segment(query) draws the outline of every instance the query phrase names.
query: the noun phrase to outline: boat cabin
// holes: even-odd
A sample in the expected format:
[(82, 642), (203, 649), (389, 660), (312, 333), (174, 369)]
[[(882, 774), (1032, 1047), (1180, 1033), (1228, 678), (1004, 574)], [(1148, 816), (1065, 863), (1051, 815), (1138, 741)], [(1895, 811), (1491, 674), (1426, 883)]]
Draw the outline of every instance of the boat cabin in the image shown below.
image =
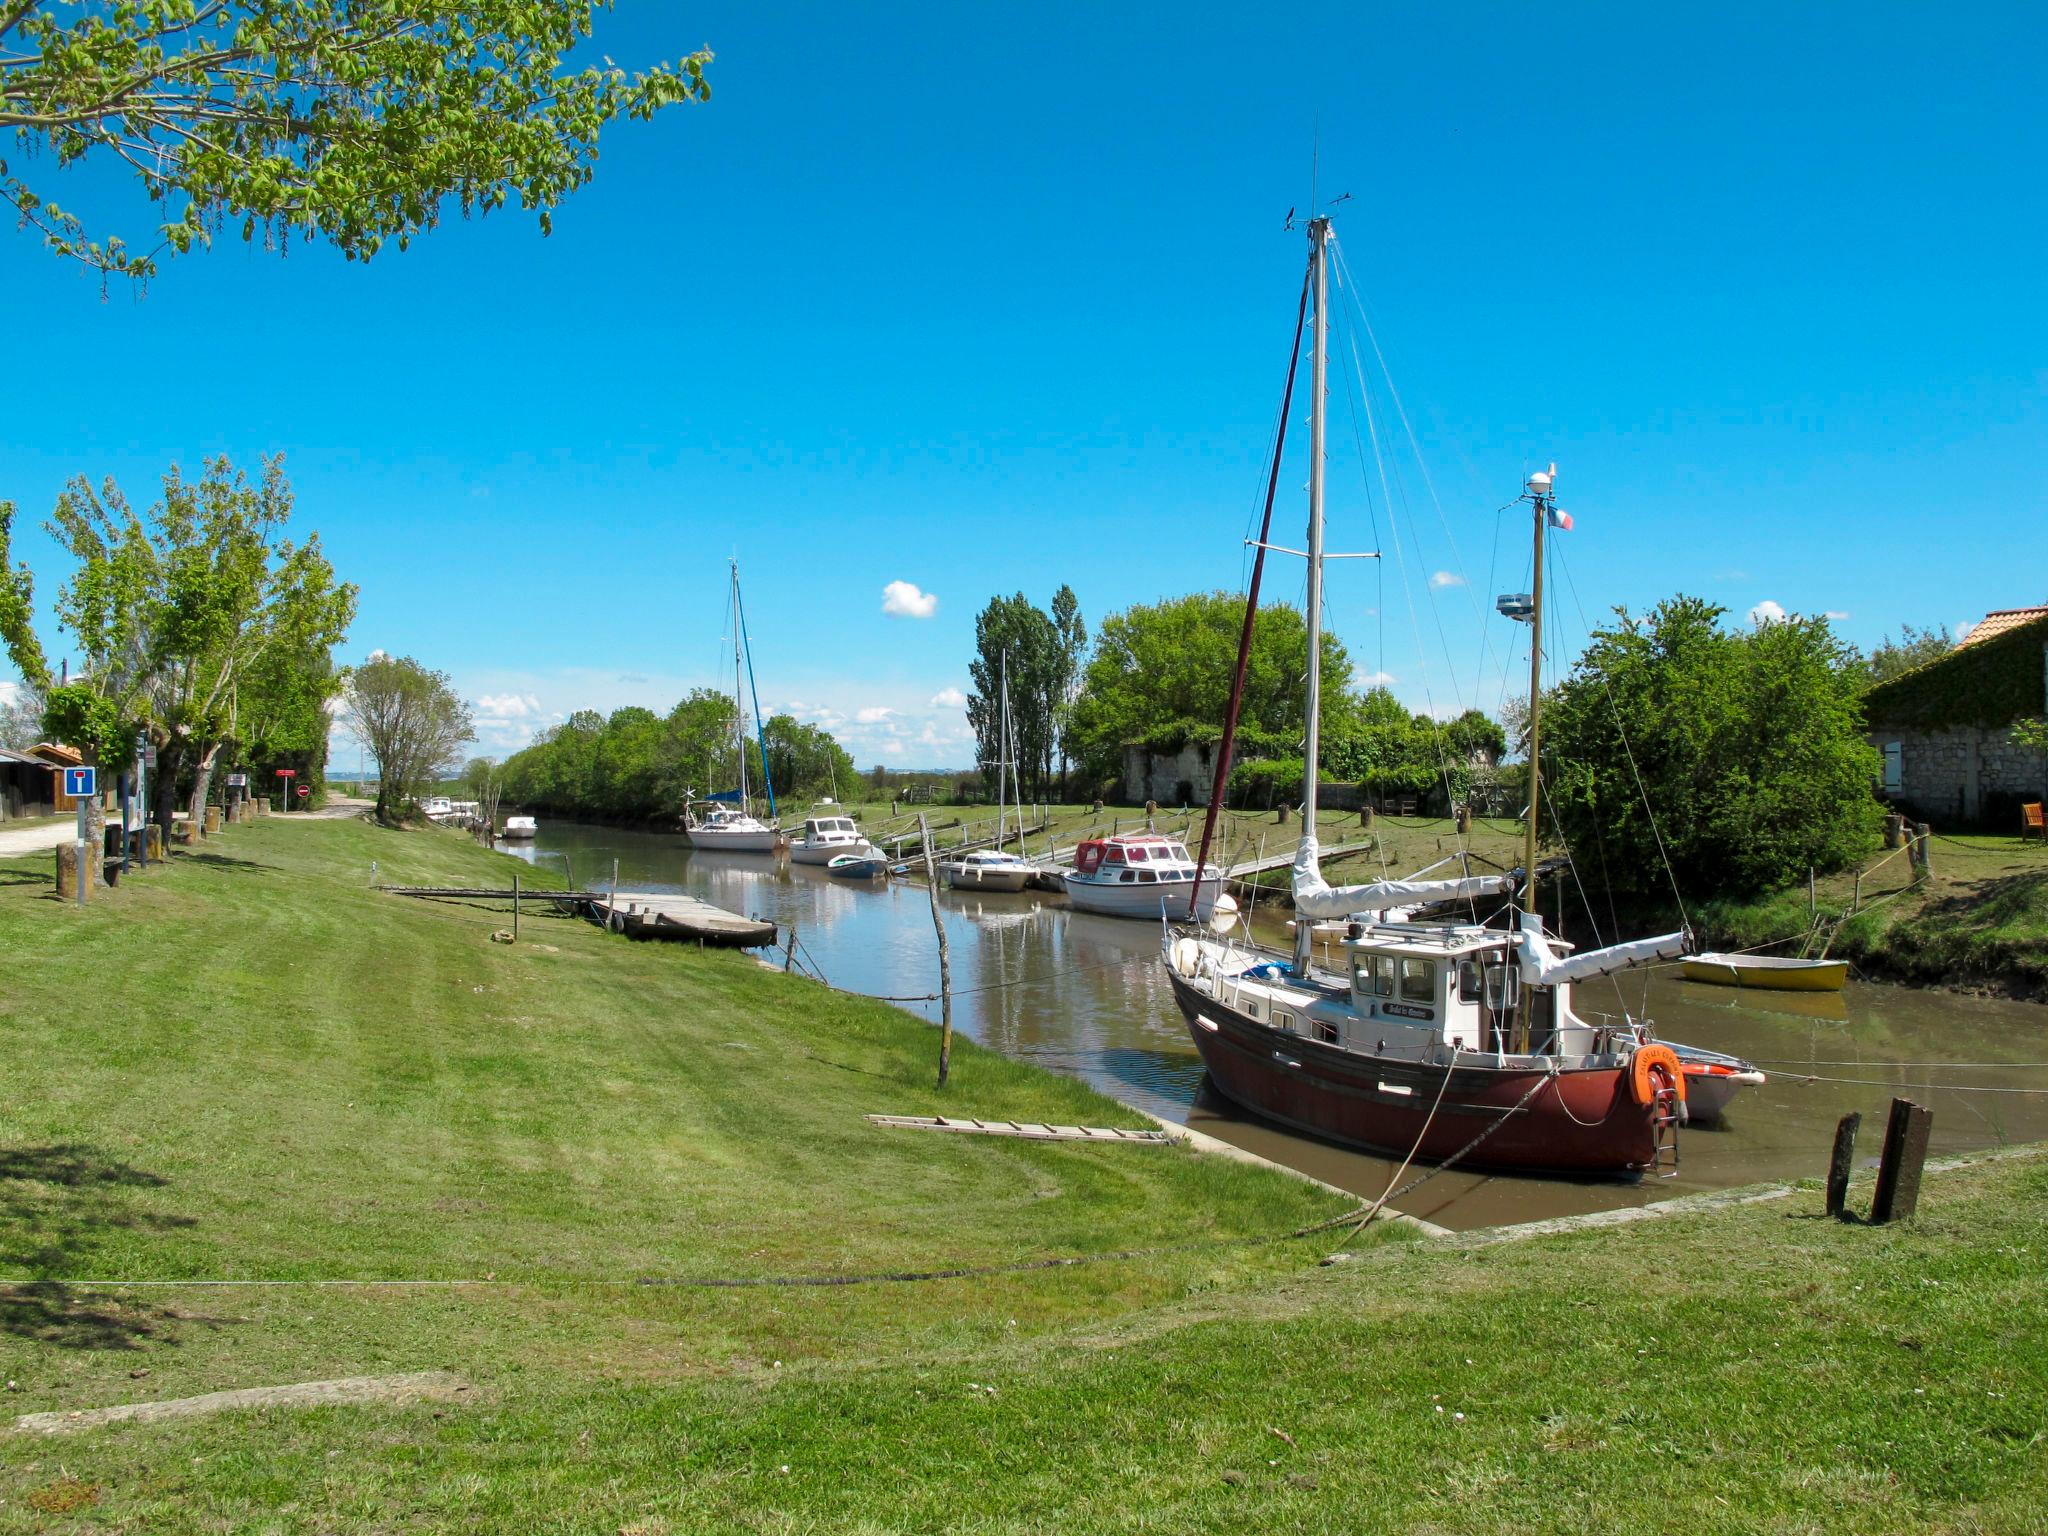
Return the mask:
[(1085, 840), (1078, 844), (1075, 855), (1075, 872), (1099, 883), (1152, 884), (1193, 880), (1196, 870), (1184, 844), (1163, 834), (1144, 834)]
[(825, 816), (806, 819), (804, 836), (807, 841), (814, 844), (820, 844), (845, 840), (858, 840), (860, 836), (856, 822), (849, 816)]

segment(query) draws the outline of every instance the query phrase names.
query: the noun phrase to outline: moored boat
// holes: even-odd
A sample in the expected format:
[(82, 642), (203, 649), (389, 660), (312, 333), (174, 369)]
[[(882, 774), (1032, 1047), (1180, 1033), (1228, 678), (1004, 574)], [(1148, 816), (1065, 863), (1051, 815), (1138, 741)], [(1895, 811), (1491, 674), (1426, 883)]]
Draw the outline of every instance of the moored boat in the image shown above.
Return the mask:
[(1684, 979), (1709, 984), (1782, 991), (1815, 992), (1840, 992), (1848, 977), (1847, 961), (1706, 952), (1686, 957), (1680, 969)]
[(1678, 1056), (1685, 1075), (1688, 1114), (1691, 1121), (1710, 1122), (1719, 1119), (1729, 1104), (1743, 1088), (1762, 1087), (1767, 1076), (1751, 1063), (1737, 1056), (1682, 1044), (1674, 1044), (1673, 1049)]
[(787, 840), (776, 819), (775, 798), (757, 695), (753, 699), (757, 728), (754, 739), (760, 754), (761, 781), (771, 820), (764, 822), (753, 816), (747, 766), (749, 750), (746, 711), (742, 704), (751, 692), (751, 667), (745, 653), (746, 631), (736, 559), (731, 564), (730, 593), (735, 685), (734, 702), (734, 745), (738, 787), (685, 804), (682, 832), (689, 846), (708, 851), (747, 853), (773, 853), (786, 846)]
[[(1161, 834), (1144, 833), (1085, 840), (1076, 845), (1074, 866), (1063, 873), (1063, 886), (1074, 908), (1109, 915), (1157, 920), (1162, 916), (1184, 917), (1197, 887), (1197, 866), (1180, 840)], [(1202, 868), (1195, 914), (1205, 920), (1214, 912), (1222, 873), (1213, 865)]]
[(507, 840), (531, 840), (537, 836), (537, 819), (526, 815), (513, 815), (506, 818), (500, 837)]
[(1014, 893), (1023, 891), (1037, 872), (1036, 865), (1018, 855), (996, 850), (978, 850), (941, 863), (938, 867), (947, 884), (958, 890)]
[(691, 847), (708, 851), (756, 853), (773, 853), (784, 840), (779, 829), (729, 805), (703, 802), (701, 814), (694, 805), (686, 815), (683, 836)]
[(882, 877), (886, 872), (886, 861), (879, 853), (863, 854), (842, 853), (830, 859), (826, 867), (828, 875), (836, 878), (852, 880), (870, 880)]
[(879, 853), (860, 831), (852, 816), (825, 814), (807, 818), (801, 835), (790, 842), (789, 852), (792, 862), (813, 865), (828, 865), (841, 854), (874, 855)]

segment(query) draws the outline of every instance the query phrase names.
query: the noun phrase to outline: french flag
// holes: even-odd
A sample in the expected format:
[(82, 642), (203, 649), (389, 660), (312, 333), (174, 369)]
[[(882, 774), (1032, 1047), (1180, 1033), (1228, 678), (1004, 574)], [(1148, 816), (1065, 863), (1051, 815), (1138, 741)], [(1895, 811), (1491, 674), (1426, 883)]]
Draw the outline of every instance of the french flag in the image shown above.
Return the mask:
[(1573, 519), (1570, 514), (1552, 506), (1549, 512), (1549, 523), (1551, 527), (1569, 531), (1574, 527)]

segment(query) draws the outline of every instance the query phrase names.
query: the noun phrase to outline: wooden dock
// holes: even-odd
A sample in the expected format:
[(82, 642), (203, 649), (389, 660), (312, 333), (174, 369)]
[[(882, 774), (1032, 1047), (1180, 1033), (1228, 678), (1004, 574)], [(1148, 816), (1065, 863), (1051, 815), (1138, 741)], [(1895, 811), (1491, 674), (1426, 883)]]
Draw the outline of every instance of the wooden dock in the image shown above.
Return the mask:
[(582, 904), (592, 918), (609, 929), (636, 937), (690, 940), (717, 947), (769, 947), (779, 942), (775, 922), (730, 913), (698, 898), (680, 894), (620, 890), (615, 893), (592, 896)]
[(961, 1117), (869, 1114), (865, 1118), (872, 1124), (887, 1128), (908, 1128), (1037, 1140), (1081, 1141), (1147, 1145), (1168, 1145), (1170, 1136), (1164, 1130), (1134, 1130), (1007, 1121), (995, 1121)]

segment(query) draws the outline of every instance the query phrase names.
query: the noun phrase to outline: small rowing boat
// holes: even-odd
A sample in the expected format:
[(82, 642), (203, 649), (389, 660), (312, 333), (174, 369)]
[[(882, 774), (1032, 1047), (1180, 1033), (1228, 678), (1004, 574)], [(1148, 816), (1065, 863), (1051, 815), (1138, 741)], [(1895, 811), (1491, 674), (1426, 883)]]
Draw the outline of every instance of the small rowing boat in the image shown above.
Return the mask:
[(1673, 1042), (1672, 1048), (1679, 1060), (1685, 1079), (1685, 1099), (1689, 1120), (1703, 1122), (1718, 1121), (1729, 1103), (1741, 1088), (1763, 1086), (1767, 1076), (1747, 1060), (1729, 1054)]
[(1848, 976), (1847, 961), (1708, 952), (1684, 958), (1681, 969), (1684, 979), (1711, 984), (1785, 991), (1841, 991)]
[(886, 861), (878, 855), (842, 854), (832, 858), (826, 866), (828, 875), (842, 879), (863, 880), (876, 879), (886, 872)]

